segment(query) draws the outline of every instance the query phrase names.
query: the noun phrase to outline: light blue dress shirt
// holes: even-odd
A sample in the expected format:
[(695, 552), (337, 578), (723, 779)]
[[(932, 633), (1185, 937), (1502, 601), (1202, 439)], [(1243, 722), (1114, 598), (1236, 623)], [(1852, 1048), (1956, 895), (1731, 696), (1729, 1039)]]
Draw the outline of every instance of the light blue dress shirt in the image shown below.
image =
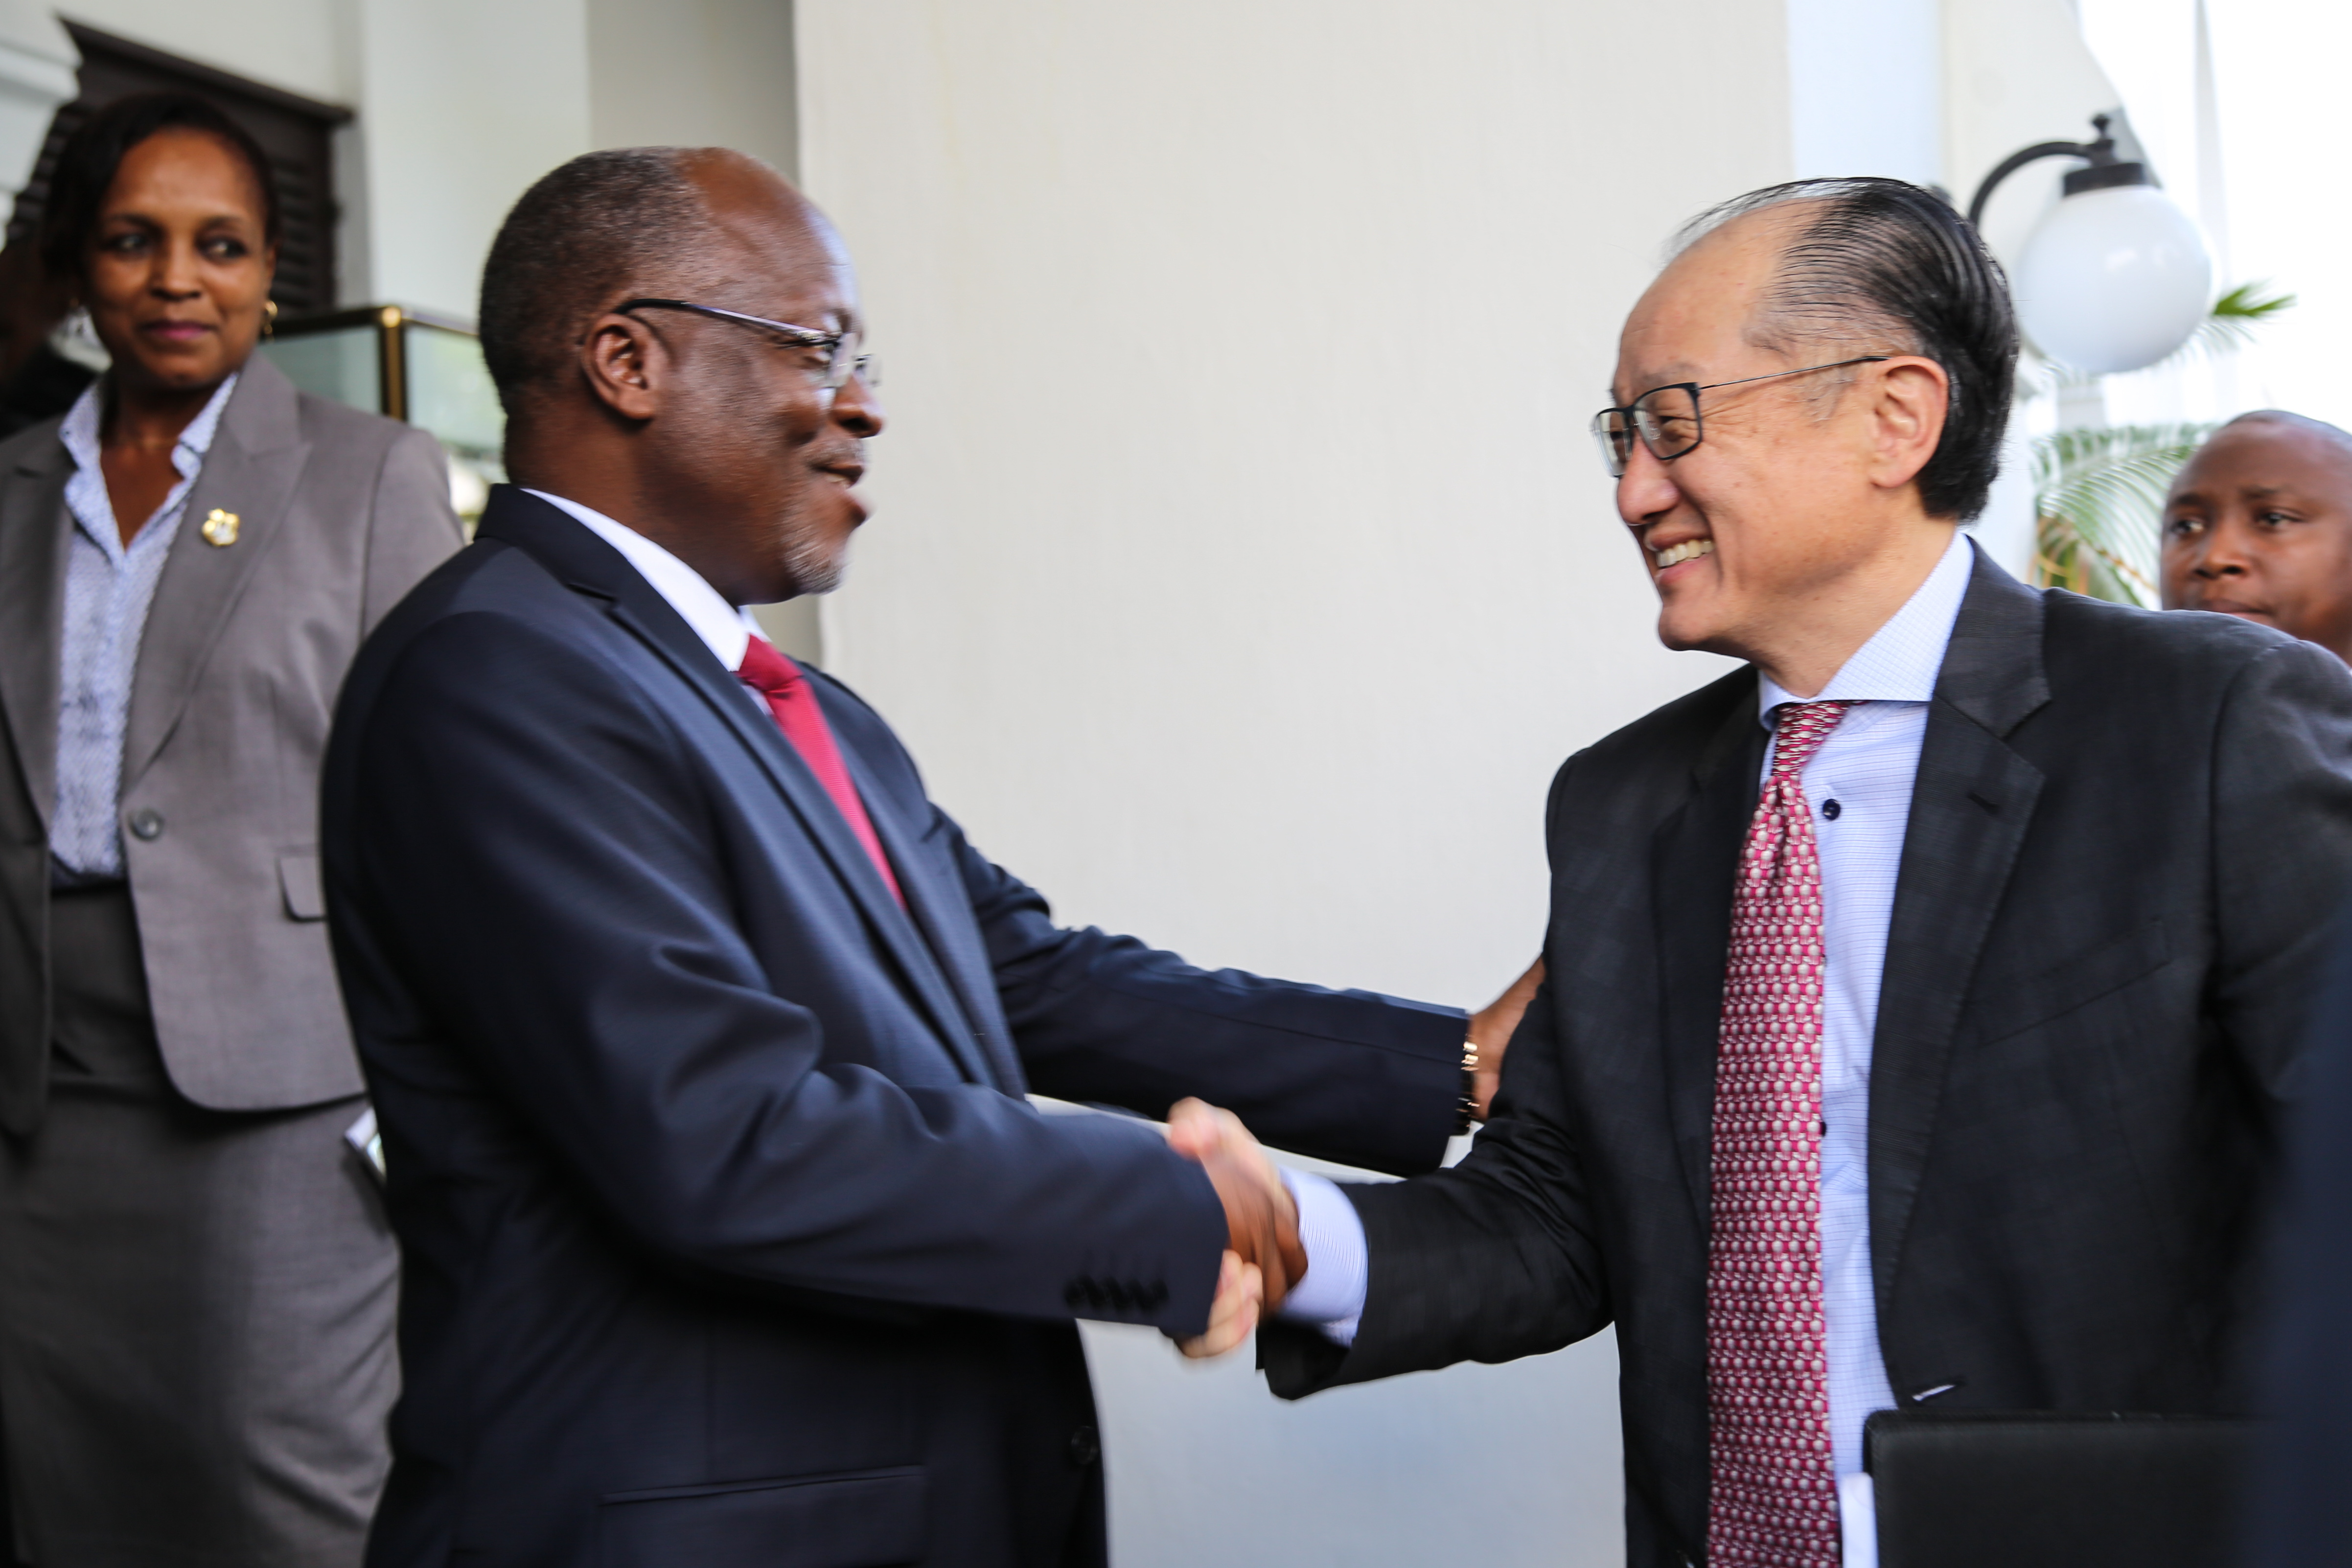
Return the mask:
[(161, 571), (184, 519), (188, 497), (238, 377), (231, 374), (181, 435), (171, 456), (180, 478), (157, 511), (125, 547), (101, 472), (100, 439), (106, 378), (87, 387), (64, 418), (60, 437), (76, 468), (68, 479), (64, 500), (75, 524), (68, 550), (61, 636), (57, 784), (50, 838), (51, 855), (68, 871), (86, 878), (121, 878), (124, 868), (119, 814), (127, 717), (139, 649)]
[[(1876, 1013), (1897, 877), (1930, 700), (1972, 571), (1975, 552), (1966, 536), (1958, 534), (1920, 587), (1812, 699), (1800, 698), (1760, 678), (1759, 720), (1771, 731), (1780, 705), (1801, 700), (1856, 701), (1804, 767), (1801, 781), (1813, 816), (1824, 891), (1825, 985), (1822, 1052), (1822, 1233), (1831, 1423), (1845, 1536), (1845, 1568), (1874, 1565), (1874, 1519), (1867, 1480), (1861, 1473), (1863, 1424), (1870, 1412), (1895, 1406), (1879, 1346), (1870, 1262), (1866, 1172), (1868, 1089)], [(1297, 1200), (1309, 1270), (1280, 1315), (1316, 1323), (1340, 1343), (1350, 1342), (1364, 1302), (1368, 1266), (1362, 1227), (1351, 1204), (1326, 1178), (1286, 1170), (1285, 1180)]]

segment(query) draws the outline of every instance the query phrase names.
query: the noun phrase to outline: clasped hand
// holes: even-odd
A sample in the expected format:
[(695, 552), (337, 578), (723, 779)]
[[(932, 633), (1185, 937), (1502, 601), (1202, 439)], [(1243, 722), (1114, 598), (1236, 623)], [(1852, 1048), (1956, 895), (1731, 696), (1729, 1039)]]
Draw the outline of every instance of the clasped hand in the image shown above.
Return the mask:
[(1167, 1134), (1171, 1147), (1203, 1166), (1224, 1208), (1229, 1237), (1207, 1330), (1200, 1337), (1178, 1342), (1184, 1354), (1196, 1359), (1224, 1354), (1249, 1340), (1263, 1312), (1274, 1310), (1306, 1274), (1308, 1261), (1299, 1237), (1297, 1205), (1276, 1167), (1237, 1116), (1190, 1098), (1171, 1109)]
[[(1236, 1115), (1188, 1098), (1171, 1109), (1167, 1137), (1173, 1150), (1202, 1164), (1224, 1208), (1229, 1236), (1207, 1329), (1201, 1336), (1178, 1342), (1185, 1356), (1199, 1359), (1224, 1354), (1249, 1340), (1263, 1313), (1275, 1310), (1305, 1276), (1309, 1263), (1300, 1238), (1297, 1204), (1273, 1163)], [(1498, 1083), (1505, 1049), (1545, 973), (1538, 959), (1495, 1002), (1471, 1017), (1468, 1032), (1481, 1054), (1474, 1094), (1475, 1118), (1483, 1121)]]

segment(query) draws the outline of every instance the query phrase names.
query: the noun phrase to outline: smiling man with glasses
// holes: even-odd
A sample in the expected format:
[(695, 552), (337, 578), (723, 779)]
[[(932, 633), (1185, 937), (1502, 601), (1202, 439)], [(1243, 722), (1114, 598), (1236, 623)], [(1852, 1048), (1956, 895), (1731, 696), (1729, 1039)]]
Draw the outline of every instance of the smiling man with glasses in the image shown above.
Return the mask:
[[(2018, 584), (1960, 531), (1987, 502), (2007, 415), (2017, 339), (2004, 279), (1971, 228), (1934, 194), (1890, 180), (1808, 181), (1745, 196), (1699, 219), (1623, 327), (1612, 403), (1595, 421), (1622, 524), (1659, 598), (1662, 639), (1742, 658), (1742, 668), (1572, 756), (1551, 791), (1548, 978), (1513, 1046), (1494, 1116), (1458, 1167), (1397, 1185), (1298, 1188), (1314, 1305), (1261, 1339), (1277, 1393), (1549, 1351), (1615, 1324), (1622, 1369), (1630, 1561), (1641, 1567), (1859, 1568), (1877, 1549), (1863, 1426), (1874, 1411), (2221, 1413), (2235, 1408), (2248, 1262), (2323, 934), (2352, 880), (2352, 679), (2322, 650), (2243, 622), (2142, 612)], [(1232, 1152), (1246, 1140), (1232, 1124), (1181, 1118), (1184, 1146)]]

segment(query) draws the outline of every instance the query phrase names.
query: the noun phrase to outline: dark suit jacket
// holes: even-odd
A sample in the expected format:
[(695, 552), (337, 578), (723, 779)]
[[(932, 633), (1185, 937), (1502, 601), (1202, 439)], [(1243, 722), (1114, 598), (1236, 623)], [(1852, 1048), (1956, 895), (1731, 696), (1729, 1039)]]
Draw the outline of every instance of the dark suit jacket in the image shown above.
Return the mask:
[[(1902, 856), (1874, 1043), (1868, 1142), (1870, 1243), (1882, 1351), (1897, 1401), (1933, 1396), (1934, 1407), (2210, 1412), (2231, 1406), (2248, 1244), (2326, 922), (2352, 880), (2352, 680), (2334, 657), (2271, 631), (2212, 615), (2155, 615), (2023, 587), (1979, 557), (1936, 688)], [(1554, 783), (1547, 826), (1553, 882), (1547, 981), (1511, 1047), (1496, 1112), (1461, 1166), (1401, 1186), (1351, 1188), (1370, 1242), (1369, 1300), (1350, 1352), (1294, 1330), (1260, 1338), (1278, 1393), (1551, 1350), (1615, 1322), (1622, 1362), (1631, 1562), (1644, 1565), (1701, 1561), (1708, 1493), (1705, 1311), (1713, 1081), (1736, 854), (1757, 798), (1764, 741), (1751, 668), (1670, 704), (1570, 759)]]
[(2291, 1149), (2289, 1195), (2271, 1240), (2268, 1276), (2273, 1289), (2261, 1352), (2265, 1370), (2263, 1412), (2274, 1418), (2263, 1436), (2246, 1511), (2254, 1568), (2347, 1568), (2352, 1562), (2352, 910), (2338, 923), (2326, 976), (2315, 1006), (2309, 1051), (2304, 1065), (2309, 1090), (2297, 1112)]
[[(162, 571), (137, 658), (125, 741), (121, 810), (157, 814), (162, 830), (151, 839), (123, 837), (160, 1047), (176, 1089), (210, 1109), (266, 1111), (356, 1096), (362, 1085), (324, 931), (317, 858), (318, 778), (336, 694), (362, 637), (425, 574), (463, 545), (443, 453), (430, 434), (299, 391), (258, 355), (239, 374)], [(54, 418), (0, 443), (0, 1128), (27, 1132), (41, 1114), (49, 1060), (48, 837), (56, 788), (64, 576), (73, 523), (63, 500), (73, 466)], [(238, 514), (239, 535), (226, 548), (207, 543), (199, 525), (215, 508)]]
[(373, 1563), (821, 1565), (1098, 1562), (1104, 1547), (1091, 1406), (1072, 1315), (1201, 1330), (1226, 1230), (1207, 1178), (1132, 1119), (1039, 1114), (1024, 1089), (1156, 1111), (1192, 1090), (1233, 1106), (1274, 1141), (1390, 1170), (1433, 1167), (1448, 1135), (1463, 1017), (1454, 1010), (1194, 970), (1125, 938), (1055, 928), (1040, 898), (971, 849), (880, 719), (835, 680), (811, 676), (908, 900), (904, 912), (774, 722), (625, 559), (556, 508), (502, 489), (473, 547), (420, 587), (363, 650), (340, 708), (325, 788), (327, 889), (346, 994), (386, 1138), (393, 1220), (404, 1247), (404, 1397), (394, 1422), (395, 1468), (371, 1551)]

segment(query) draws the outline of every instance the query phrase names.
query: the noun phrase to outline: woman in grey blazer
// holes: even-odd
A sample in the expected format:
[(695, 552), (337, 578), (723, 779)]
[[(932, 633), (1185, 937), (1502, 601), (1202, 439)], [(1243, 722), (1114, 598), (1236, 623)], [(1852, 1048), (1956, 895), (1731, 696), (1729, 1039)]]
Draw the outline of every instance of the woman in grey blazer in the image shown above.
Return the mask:
[(266, 319), (279, 225), (268, 163), (251, 140), (200, 99), (155, 94), (98, 113), (65, 147), (51, 189), (42, 244), (113, 361), (72, 411), (0, 443), (0, 1413), (18, 1540), (41, 1568), (121, 1564), (357, 1565), (385, 1467), (383, 1423), (394, 1392), (395, 1255), (364, 1162), (346, 1138), (366, 1111), (321, 917), (315, 844), (317, 773), (332, 702), (360, 639), (415, 583), (462, 543), (438, 446), (421, 431), (299, 393), (254, 350)]

